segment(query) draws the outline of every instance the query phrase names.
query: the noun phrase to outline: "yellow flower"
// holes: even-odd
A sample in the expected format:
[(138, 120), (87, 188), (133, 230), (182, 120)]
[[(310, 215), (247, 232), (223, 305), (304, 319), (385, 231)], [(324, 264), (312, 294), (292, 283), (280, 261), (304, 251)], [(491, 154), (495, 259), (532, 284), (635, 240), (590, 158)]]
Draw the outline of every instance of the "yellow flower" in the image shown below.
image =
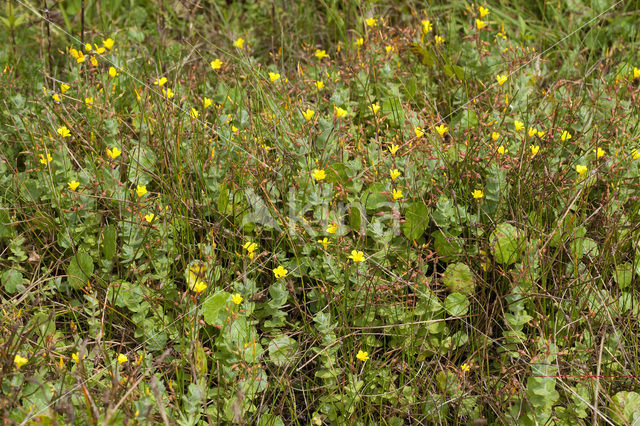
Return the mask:
[(368, 107), (373, 114), (377, 114), (380, 108), (380, 105), (377, 103), (373, 103)]
[(78, 188), (80, 184), (78, 181), (73, 180), (68, 182), (68, 186), (70, 190), (74, 191)]
[(362, 46), (363, 46), (364, 42), (364, 39), (362, 38), (357, 38), (355, 42), (355, 46), (358, 48)]
[(344, 108), (334, 106), (334, 109), (336, 117), (340, 118), (346, 115), (347, 115), (347, 110), (343, 109)]
[(528, 130), (528, 136), (531, 137), (535, 136), (537, 133), (538, 132), (536, 128), (532, 127), (531, 126)]
[(155, 214), (154, 213), (150, 213), (144, 216), (144, 217), (147, 223), (151, 223), (155, 218)]
[(113, 149), (108, 149), (107, 147), (107, 154), (110, 158), (115, 159), (120, 156), (122, 152), (118, 147), (114, 147)]
[(499, 85), (503, 85), (508, 79), (508, 76), (506, 75), (502, 75), (498, 74), (497, 76), (496, 74), (496, 79)]
[[(105, 47), (98, 47), (97, 44), (94, 44), (95, 49), (98, 54), (102, 54), (105, 53), (106, 49)], [(92, 59), (95, 59), (93, 56)]]
[(424, 135), (424, 131), (421, 127), (417, 126), (414, 129), (415, 134), (418, 139)]
[(315, 169), (313, 172), (312, 177), (318, 181), (320, 181), (326, 178), (326, 174), (324, 170), (319, 169)]
[(539, 152), (540, 148), (540, 146), (538, 145), (532, 145), (530, 146), (532, 158), (533, 157)]
[(507, 151), (508, 153), (508, 149), (505, 148), (504, 145), (500, 145), (500, 146), (497, 151), (500, 155), (504, 155)]
[(401, 189), (396, 189), (394, 188), (392, 192), (392, 196), (394, 200), (395, 200), (399, 199), (403, 197), (403, 194)]
[(389, 53), (393, 51), (394, 49), (395, 48), (391, 45), (386, 45), (385, 48), (386, 53)]
[(475, 22), (476, 22), (477, 29), (480, 30), (486, 26), (486, 22), (482, 20), (476, 18)]
[(85, 104), (89, 109), (92, 108), (93, 102), (93, 98), (91, 97), (86, 97), (85, 100)]
[(315, 111), (310, 109), (305, 109), (307, 110), (302, 113), (307, 122), (311, 120), (315, 113)]
[(363, 362), (369, 359), (368, 354), (368, 352), (360, 350), (359, 351), (356, 356), (357, 359)]
[(25, 364), (28, 362), (28, 359), (17, 354), (16, 354), (14, 358), (14, 362), (18, 369), (19, 369)]
[(90, 52), (92, 49), (93, 48), (91, 44), (90, 43), (86, 43), (84, 47), (84, 49), (88, 52)]
[(236, 305), (240, 305), (242, 303), (243, 299), (243, 297), (238, 293), (237, 293), (231, 296), (231, 298), (232, 302)]
[(207, 265), (202, 262), (198, 261), (197, 263), (191, 265), (188, 269), (187, 278), (187, 282), (189, 289), (193, 291), (197, 294), (201, 293), (207, 288), (207, 284), (205, 280), (206, 273), (207, 269)]
[(447, 130), (449, 130), (447, 126), (443, 124), (438, 125), (440, 126), (436, 126), (436, 130), (440, 136), (442, 136), (446, 133), (449, 131)]
[(59, 94), (55, 93), (52, 95), (52, 99), (57, 102), (61, 102), (61, 98), (60, 98)]
[(640, 151), (636, 150), (638, 149), (633, 149), (632, 152), (632, 159), (635, 160), (639, 158), (640, 158)]
[(281, 265), (280, 264), (277, 268), (273, 269), (273, 272), (275, 276), (277, 279), (285, 277), (288, 273), (287, 269), (286, 269)]
[(422, 30), (423, 34), (427, 34), (432, 31), (432, 22), (431, 24), (430, 20), (422, 20)]
[(493, 141), (496, 141), (500, 136), (501, 135), (497, 132), (492, 132), (492, 135), (491, 136)]
[(587, 166), (583, 165), (576, 165), (576, 171), (579, 175), (583, 175), (588, 169)]
[(157, 85), (161, 87), (168, 82), (167, 78), (163, 76), (163, 77), (160, 78), (155, 80), (154, 83), (154, 85)]
[(515, 120), (514, 123), (515, 131), (518, 132), (524, 128), (524, 123), (517, 120)]
[(598, 159), (602, 157), (606, 154), (605, 150), (601, 149), (603, 148), (598, 147), (597, 149), (594, 149), (594, 153), (596, 153), (596, 158)]
[(394, 180), (401, 175), (401, 172), (398, 171), (398, 169), (391, 169), (390, 172), (390, 176), (392, 180)]
[(316, 81), (314, 84), (317, 89), (318, 90), (319, 90), (323, 89), (324, 85), (324, 82), (322, 81)]
[(246, 242), (243, 246), (244, 249), (247, 250), (249, 259), (253, 259), (255, 255), (255, 251), (257, 250), (257, 244), (253, 242)]
[(280, 74), (278, 73), (268, 72), (271, 83), (273, 83), (280, 79)]
[(350, 253), (349, 259), (350, 259), (355, 263), (363, 262), (365, 258), (364, 259), (364, 254), (362, 251), (352, 250), (351, 255)]
[(70, 130), (65, 126), (59, 126), (56, 131), (60, 135), (64, 138), (72, 136), (71, 135)]
[(117, 360), (118, 364), (122, 365), (123, 364), (129, 361), (126, 355), (122, 354), (118, 354)]
[(45, 154), (47, 155), (46, 157), (42, 154), (38, 155), (40, 156), (40, 160), (39, 161), (41, 164), (46, 165), (50, 162), (51, 162), (53, 158), (52, 157), (49, 153)]
[(572, 137), (572, 136), (567, 130), (563, 131), (563, 132), (561, 136), (561, 140), (564, 141), (570, 140)]
[(435, 35), (434, 39), (435, 43), (436, 47), (437, 46), (445, 42), (445, 39), (442, 37), (438, 35)]
[(635, 79), (640, 78), (640, 68), (634, 67), (633, 72), (633, 78)]
[(77, 57), (76, 59), (77, 63), (83, 63), (85, 61), (86, 57), (83, 53), (82, 51), (76, 51), (77, 53)]
[(189, 112), (190, 116), (195, 119), (198, 118), (199, 114), (199, 111), (196, 109), (192, 107)]
[(245, 40), (241, 37), (240, 37), (234, 41), (233, 45), (239, 49), (243, 49), (244, 44)]
[(171, 88), (167, 88), (166, 91), (163, 87), (162, 92), (164, 97), (168, 99), (170, 99), (174, 97), (174, 93)]
[(330, 224), (329, 224), (326, 230), (327, 233), (332, 234), (336, 234), (334, 233), (338, 230), (338, 226), (336, 224), (332, 223)]
[(206, 97), (204, 97), (203, 104), (203, 106), (205, 110), (212, 105), (213, 101), (210, 99)]
[(138, 197), (142, 197), (143, 196), (148, 192), (145, 185), (137, 185), (136, 189), (136, 193)]
[(111, 78), (115, 78), (119, 74), (116, 69), (115, 67), (111, 66), (108, 71), (108, 73)]
[(329, 57), (325, 50), (316, 49), (314, 56), (319, 60), (321, 60), (326, 57)]
[(90, 58), (90, 62), (93, 67), (94, 65), (94, 67), (98, 65), (98, 62), (95, 56), (91, 56)]
[(460, 368), (463, 373), (469, 372), (470, 368), (469, 364), (463, 363)]
[(397, 154), (396, 153), (399, 149), (399, 145), (393, 144), (388, 148), (388, 149), (391, 154), (393, 155)]
[(216, 58), (216, 59), (210, 62), (210, 66), (213, 70), (217, 70), (221, 68), (223, 64), (223, 62), (218, 58)]
[(489, 9), (482, 6), (478, 6), (480, 17), (483, 18), (489, 14)]
[(104, 47), (109, 50), (111, 50), (114, 44), (114, 40), (110, 39), (112, 38), (108, 38), (102, 42)]
[(479, 189), (477, 189), (472, 192), (473, 199), (479, 199), (483, 197), (484, 195), (483, 191)]
[(370, 27), (375, 27), (377, 24), (377, 19), (375, 18), (367, 18), (366, 20), (365, 18), (366, 25)]
[(70, 88), (70, 86), (64, 83), (60, 85), (60, 89), (63, 94), (67, 92)]
[(537, 134), (539, 138), (543, 138), (545, 134), (545, 132), (538, 130)]
[(325, 251), (330, 243), (331, 243), (326, 236), (321, 240), (316, 241), (324, 246)]
[[(80, 360), (79, 352), (77, 352), (72, 354), (72, 358), (74, 362), (78, 363)], [(82, 359), (85, 359), (87, 355), (85, 354), (83, 354)]]

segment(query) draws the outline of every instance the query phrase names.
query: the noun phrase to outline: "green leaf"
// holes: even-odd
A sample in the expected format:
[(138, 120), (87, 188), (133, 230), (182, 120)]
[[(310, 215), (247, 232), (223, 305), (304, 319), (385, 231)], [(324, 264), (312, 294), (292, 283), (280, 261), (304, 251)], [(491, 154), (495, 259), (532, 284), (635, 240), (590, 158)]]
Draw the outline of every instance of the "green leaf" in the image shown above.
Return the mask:
[(447, 296), (444, 303), (445, 309), (449, 315), (454, 316), (462, 316), (467, 314), (469, 307), (470, 303), (466, 295), (458, 292), (454, 292)]
[(380, 206), (388, 201), (388, 197), (384, 193), (385, 191), (384, 184), (377, 182), (370, 186), (362, 193), (361, 198), (362, 203), (366, 206), (366, 209), (370, 211), (378, 209)]
[(613, 277), (615, 281), (618, 285), (620, 289), (624, 289), (628, 287), (631, 283), (633, 276), (633, 265), (628, 262), (616, 266), (616, 267), (613, 273)]
[(402, 229), (405, 236), (410, 240), (416, 240), (422, 236), (429, 224), (428, 208), (424, 202), (419, 201), (417, 202), (412, 202), (406, 210), (405, 213), (405, 221), (402, 225)]
[(434, 248), (437, 253), (440, 260), (447, 263), (455, 260), (463, 251), (463, 244), (461, 239), (453, 236), (448, 233), (441, 230), (437, 230), (431, 234)]
[(449, 77), (455, 77), (460, 80), (464, 80), (465, 78), (465, 72), (463, 68), (459, 66), (455, 65), (445, 65), (443, 68), (444, 73)]
[(385, 99), (381, 106), (382, 111), (384, 116), (389, 117), (390, 124), (394, 127), (400, 127), (406, 120), (405, 111), (403, 107), (401, 99), (397, 97), (392, 97)]
[(6, 291), (10, 294), (15, 294), (18, 290), (18, 286), (22, 287), (22, 283), (23, 277), (22, 273), (14, 269), (6, 270), (2, 275), (2, 279), (1, 280), (4, 287)]
[(327, 181), (336, 184), (340, 184), (344, 186), (348, 185), (349, 175), (349, 170), (348, 166), (343, 163), (338, 162), (330, 165), (326, 170), (326, 177)]
[(520, 259), (522, 248), (522, 239), (518, 229), (512, 225), (507, 223), (500, 223), (490, 236), (490, 243), (491, 251), (497, 262), (503, 265), (509, 265), (515, 263)]
[(229, 204), (229, 193), (226, 182), (220, 185), (220, 192), (218, 197), (217, 202), (218, 211), (223, 214), (227, 214), (231, 213), (227, 211)]
[(107, 260), (112, 260), (115, 254), (117, 246), (117, 234), (115, 226), (109, 225), (103, 230), (102, 237), (102, 242), (101, 246), (102, 252), (102, 256)]
[(640, 418), (640, 394), (631, 391), (620, 391), (613, 396), (609, 406), (612, 412), (612, 419), (617, 424), (637, 424), (637, 422)]
[(194, 366), (200, 377), (205, 377), (207, 373), (208, 369), (208, 358), (202, 344), (199, 340), (195, 340), (193, 344), (192, 351), (193, 349)]
[(472, 294), (475, 289), (475, 279), (473, 274), (469, 267), (465, 263), (457, 262), (459, 263), (450, 264), (445, 271), (443, 277), (443, 281), (449, 291), (454, 292), (461, 292), (467, 294)]
[(278, 366), (283, 366), (292, 361), (292, 358), (298, 347), (298, 342), (286, 335), (282, 335), (275, 338), (269, 343), (268, 350), (271, 362)]
[(228, 300), (231, 295), (227, 292), (221, 291), (207, 298), (204, 302), (201, 307), (204, 320), (207, 324), (214, 325), (223, 325), (219, 319), (220, 313), (223, 312)]
[(457, 127), (461, 130), (472, 128), (476, 128), (479, 122), (477, 115), (474, 110), (464, 110), (453, 120), (459, 122)]
[(10, 219), (8, 211), (3, 204), (0, 204), (0, 239), (5, 238), (9, 238), (13, 236), (13, 229), (10, 224)]
[(412, 43), (409, 49), (421, 62), (424, 65), (428, 67), (432, 67), (435, 63), (433, 54), (428, 50), (424, 47), (416, 43)]
[(360, 232), (361, 228), (362, 220), (360, 210), (357, 206), (353, 206), (350, 208), (349, 215), (349, 226), (353, 231)]
[(284, 426), (284, 423), (280, 416), (279, 416), (269, 413), (266, 414), (261, 416), (259, 420), (258, 421), (257, 426)]
[(71, 260), (67, 270), (67, 272), (69, 283), (72, 287), (79, 288), (84, 287), (94, 272), (94, 267), (93, 260), (90, 255), (84, 252), (78, 252)]

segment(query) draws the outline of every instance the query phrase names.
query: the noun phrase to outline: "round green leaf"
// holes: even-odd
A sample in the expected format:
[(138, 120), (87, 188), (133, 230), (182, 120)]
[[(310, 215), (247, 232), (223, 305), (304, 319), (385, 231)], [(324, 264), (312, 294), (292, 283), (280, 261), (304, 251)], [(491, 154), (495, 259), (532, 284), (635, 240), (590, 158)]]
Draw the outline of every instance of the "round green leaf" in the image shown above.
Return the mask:
[(201, 307), (204, 320), (207, 324), (214, 325), (221, 325), (219, 318), (221, 311), (222, 313), (230, 296), (228, 292), (221, 291), (207, 298), (204, 302)]
[(517, 228), (510, 224), (506, 223), (500, 223), (490, 236), (490, 243), (491, 251), (497, 262), (503, 265), (510, 265), (520, 260), (522, 239)]
[(79, 252), (72, 258), (67, 270), (68, 279), (70, 285), (76, 288), (84, 287), (94, 272), (94, 267), (93, 260), (90, 255), (84, 252)]
[(416, 240), (424, 233), (428, 226), (429, 222), (428, 209), (425, 203), (421, 202), (412, 202), (405, 212), (405, 221), (402, 225), (402, 229), (405, 236), (410, 240)]
[(458, 263), (450, 264), (444, 272), (443, 281), (450, 292), (459, 292), (467, 294), (473, 293), (475, 289), (475, 281), (473, 273), (466, 264), (459, 262)]
[(447, 313), (452, 316), (462, 316), (467, 314), (469, 307), (470, 303), (466, 295), (458, 292), (451, 293), (446, 299), (444, 303)]
[(268, 350), (271, 362), (278, 366), (282, 366), (290, 362), (298, 347), (298, 342), (286, 335), (282, 335), (275, 338), (269, 343)]

